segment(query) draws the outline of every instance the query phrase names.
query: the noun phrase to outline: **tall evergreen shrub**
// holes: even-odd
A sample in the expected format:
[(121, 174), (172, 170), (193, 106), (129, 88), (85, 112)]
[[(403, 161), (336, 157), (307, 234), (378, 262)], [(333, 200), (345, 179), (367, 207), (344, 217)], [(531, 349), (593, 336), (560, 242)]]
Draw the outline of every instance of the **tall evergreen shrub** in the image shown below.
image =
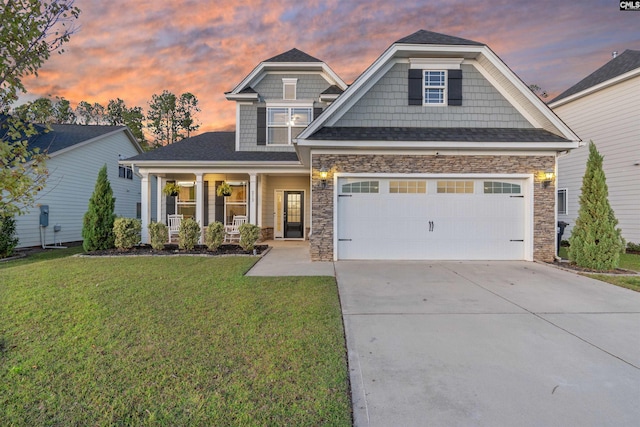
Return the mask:
[(569, 258), (579, 266), (601, 271), (612, 270), (618, 267), (620, 259), (620, 255), (624, 249), (624, 242), (620, 229), (616, 227), (618, 222), (608, 200), (608, 189), (603, 168), (603, 157), (597, 150), (592, 140), (589, 145), (589, 155), (583, 180), (580, 199), (580, 206), (577, 219), (570, 238)]
[(83, 227), (82, 234), (84, 251), (91, 251), (114, 248), (114, 237), (113, 228), (115, 217), (114, 211), (115, 207), (115, 200), (111, 186), (107, 176), (107, 168), (105, 164), (100, 170), (98, 176), (94, 191), (89, 201), (88, 210), (85, 214), (83, 220)]

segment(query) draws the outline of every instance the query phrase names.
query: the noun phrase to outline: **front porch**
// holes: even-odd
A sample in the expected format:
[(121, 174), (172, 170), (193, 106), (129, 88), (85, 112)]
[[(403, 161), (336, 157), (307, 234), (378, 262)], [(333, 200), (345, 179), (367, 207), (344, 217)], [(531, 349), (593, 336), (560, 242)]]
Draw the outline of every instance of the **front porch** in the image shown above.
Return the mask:
[[(262, 240), (307, 240), (309, 235), (310, 215), (310, 181), (308, 175), (277, 172), (266, 173), (257, 171), (247, 173), (212, 171), (193, 172), (179, 171), (150, 171), (141, 169), (141, 203), (142, 243), (149, 243), (148, 224), (154, 221), (166, 224), (169, 215), (178, 214), (185, 218), (191, 218), (200, 224), (203, 234), (208, 225), (214, 222), (220, 222), (227, 226), (231, 225), (235, 217), (246, 216), (249, 223), (257, 225), (262, 228)], [(169, 195), (162, 191), (167, 183), (175, 183), (180, 187), (177, 193)], [(226, 196), (217, 194), (217, 189), (225, 182), (231, 187), (231, 194)]]

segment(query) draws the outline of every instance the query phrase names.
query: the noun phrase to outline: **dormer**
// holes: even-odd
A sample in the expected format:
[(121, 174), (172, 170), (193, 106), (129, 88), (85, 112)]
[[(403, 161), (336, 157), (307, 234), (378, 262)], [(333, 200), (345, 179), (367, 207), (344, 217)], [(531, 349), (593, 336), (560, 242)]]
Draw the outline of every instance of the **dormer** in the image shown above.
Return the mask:
[(292, 141), (332, 102), (348, 87), (336, 73), (322, 61), (295, 48), (262, 62), (231, 91), (225, 94), (227, 99), (236, 102), (236, 151), (294, 151)]

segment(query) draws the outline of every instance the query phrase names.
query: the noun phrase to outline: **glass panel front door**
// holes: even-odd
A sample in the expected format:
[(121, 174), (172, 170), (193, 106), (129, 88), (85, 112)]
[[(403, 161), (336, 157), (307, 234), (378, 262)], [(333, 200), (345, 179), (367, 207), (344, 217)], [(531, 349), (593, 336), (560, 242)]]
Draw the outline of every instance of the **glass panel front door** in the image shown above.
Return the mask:
[(285, 191), (284, 194), (285, 198), (284, 213), (284, 238), (304, 238), (304, 208), (303, 191)]

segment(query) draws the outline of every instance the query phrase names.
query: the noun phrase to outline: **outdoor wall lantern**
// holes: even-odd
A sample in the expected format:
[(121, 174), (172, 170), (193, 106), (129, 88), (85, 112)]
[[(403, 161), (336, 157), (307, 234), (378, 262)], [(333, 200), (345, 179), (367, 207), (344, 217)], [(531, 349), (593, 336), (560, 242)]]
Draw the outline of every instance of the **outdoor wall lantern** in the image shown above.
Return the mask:
[(320, 169), (321, 187), (322, 189), (326, 189), (327, 187), (327, 180), (328, 172), (325, 167), (323, 167)]
[(554, 171), (549, 170), (547, 171), (541, 172), (542, 182), (543, 189), (544, 188), (548, 188), (555, 176), (555, 175)]

